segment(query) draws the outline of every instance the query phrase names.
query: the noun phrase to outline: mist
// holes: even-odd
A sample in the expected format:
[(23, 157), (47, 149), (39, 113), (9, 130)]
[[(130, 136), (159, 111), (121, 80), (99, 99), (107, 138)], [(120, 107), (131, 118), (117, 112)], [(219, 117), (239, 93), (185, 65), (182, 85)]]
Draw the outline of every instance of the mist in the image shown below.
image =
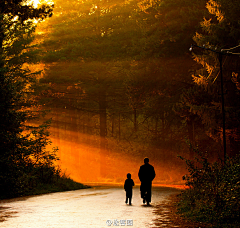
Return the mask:
[(101, 148), (100, 136), (87, 133), (83, 133), (83, 131), (87, 131), (85, 125), (85, 130), (76, 124), (76, 116), (73, 115), (73, 111), (64, 110), (62, 114), (62, 120), (60, 114), (56, 115), (52, 115), (52, 122), (50, 130), (50, 139), (53, 143), (47, 148), (57, 147), (58, 149), (57, 155), (60, 159), (57, 163), (65, 175), (80, 183), (94, 185), (99, 184), (122, 185), (126, 177), (127, 173), (131, 173), (136, 185), (140, 184), (138, 176), (139, 167), (143, 164), (143, 159), (149, 156), (150, 162), (154, 167), (156, 172), (156, 177), (153, 182), (154, 185), (179, 185), (183, 184), (182, 177), (186, 172), (184, 162), (178, 158), (176, 152), (165, 149), (160, 149), (148, 146), (143, 141), (142, 143), (109, 137), (106, 140), (106, 145), (105, 149)]
[[(189, 53), (189, 48), (194, 41), (201, 39), (195, 34), (201, 34), (200, 25), (208, 12), (205, 1), (184, 3), (177, 1), (170, 4), (135, 1), (115, 1), (85, 2), (56, 0), (52, 18), (48, 19), (38, 26), (36, 41), (40, 45), (44, 70), (39, 81), (44, 88), (40, 96), (43, 109), (51, 112), (46, 116), (52, 120), (50, 135), (54, 147), (58, 147), (59, 164), (62, 170), (74, 180), (85, 183), (123, 183), (127, 173), (131, 173), (134, 180), (138, 184), (138, 170), (145, 156), (149, 158), (157, 173), (154, 184), (182, 184), (182, 176), (186, 174), (185, 163), (177, 157), (182, 156), (187, 159), (194, 159), (197, 150), (205, 153), (208, 159), (215, 160), (222, 157), (222, 133), (221, 100), (219, 94), (220, 82), (218, 75), (218, 64), (207, 55)], [(238, 72), (238, 59), (227, 58), (224, 74), (229, 83), (225, 85), (227, 91), (236, 91), (225, 95), (227, 106), (234, 107), (232, 113), (238, 113), (238, 102), (233, 100), (239, 95), (235, 83), (232, 79), (233, 71)], [(238, 118), (228, 122), (227, 149), (233, 155), (239, 152)], [(208, 75), (209, 70), (203, 67), (211, 65), (212, 73)]]

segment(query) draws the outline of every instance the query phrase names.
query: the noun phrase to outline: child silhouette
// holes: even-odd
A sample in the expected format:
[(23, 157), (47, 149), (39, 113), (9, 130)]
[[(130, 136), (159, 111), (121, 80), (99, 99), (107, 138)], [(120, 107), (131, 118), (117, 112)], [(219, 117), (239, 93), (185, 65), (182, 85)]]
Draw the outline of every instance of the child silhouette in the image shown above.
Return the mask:
[(127, 175), (127, 179), (125, 181), (124, 188), (126, 192), (126, 200), (125, 202), (127, 205), (128, 201), (129, 199), (129, 205), (131, 205), (132, 195), (132, 189), (134, 185), (134, 181), (131, 179), (131, 175), (129, 172)]

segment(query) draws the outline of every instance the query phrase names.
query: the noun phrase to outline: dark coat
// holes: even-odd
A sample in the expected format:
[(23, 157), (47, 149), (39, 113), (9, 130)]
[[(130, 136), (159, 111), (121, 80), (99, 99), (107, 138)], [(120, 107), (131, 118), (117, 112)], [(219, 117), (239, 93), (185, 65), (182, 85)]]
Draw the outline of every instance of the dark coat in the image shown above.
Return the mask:
[(153, 166), (147, 163), (148, 164), (145, 164), (140, 167), (138, 175), (141, 182), (144, 183), (151, 183), (152, 181), (155, 177), (156, 176), (155, 171)]
[(138, 175), (141, 182), (140, 190), (141, 192), (141, 198), (143, 198), (147, 200), (147, 202), (151, 202), (151, 193), (152, 181), (155, 177), (156, 176), (155, 171), (153, 166), (147, 163), (148, 164), (145, 164), (140, 167)]

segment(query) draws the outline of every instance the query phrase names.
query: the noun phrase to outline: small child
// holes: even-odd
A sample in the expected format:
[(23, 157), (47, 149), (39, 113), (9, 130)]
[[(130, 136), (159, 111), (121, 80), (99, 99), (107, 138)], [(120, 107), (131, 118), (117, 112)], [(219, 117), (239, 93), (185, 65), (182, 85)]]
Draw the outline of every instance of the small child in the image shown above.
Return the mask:
[(131, 178), (131, 174), (129, 172), (127, 175), (127, 179), (125, 181), (124, 188), (126, 192), (126, 199), (125, 203), (127, 204), (128, 202), (128, 198), (129, 200), (129, 205), (131, 205), (132, 195), (132, 187), (134, 186), (134, 182)]

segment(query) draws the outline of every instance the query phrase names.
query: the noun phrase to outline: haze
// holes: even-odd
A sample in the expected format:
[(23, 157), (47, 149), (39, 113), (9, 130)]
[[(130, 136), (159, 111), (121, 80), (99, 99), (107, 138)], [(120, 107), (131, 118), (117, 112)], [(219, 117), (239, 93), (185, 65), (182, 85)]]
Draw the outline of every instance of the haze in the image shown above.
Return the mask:
[[(210, 3), (206, 5), (206, 1), (190, 1), (186, 3), (180, 1), (133, 1), (116, 0), (102, 1), (55, 0), (53, 16), (38, 25), (35, 42), (41, 51), (41, 66), (44, 70), (39, 81), (45, 88), (41, 94), (42, 109), (50, 111), (45, 119), (52, 118), (51, 134), (52, 146), (59, 148), (60, 165), (63, 171), (75, 180), (84, 183), (101, 183), (122, 184), (128, 172), (138, 184), (137, 174), (145, 156), (149, 157), (151, 164), (155, 167), (157, 176), (153, 184), (182, 184), (182, 177), (186, 172), (184, 162), (177, 157), (194, 158), (196, 152), (193, 148), (204, 151), (211, 160), (222, 157), (222, 137), (221, 98), (215, 96), (218, 92), (220, 83), (219, 74), (219, 64), (215, 57), (211, 59), (213, 54), (199, 53), (193, 55), (188, 50), (193, 42), (203, 43), (202, 26), (208, 28), (208, 19), (214, 18), (218, 21), (222, 20)], [(231, 78), (237, 71), (237, 60), (229, 57), (224, 63), (232, 68), (225, 67), (224, 76), (228, 78), (231, 91), (237, 91), (236, 84)], [(238, 146), (237, 124), (229, 122), (228, 139), (233, 141), (227, 145), (229, 153), (236, 153)], [(238, 107), (233, 101), (234, 94), (227, 94), (226, 101), (232, 107)], [(216, 48), (226, 45), (218, 43)], [(211, 85), (211, 89), (206, 88)]]

